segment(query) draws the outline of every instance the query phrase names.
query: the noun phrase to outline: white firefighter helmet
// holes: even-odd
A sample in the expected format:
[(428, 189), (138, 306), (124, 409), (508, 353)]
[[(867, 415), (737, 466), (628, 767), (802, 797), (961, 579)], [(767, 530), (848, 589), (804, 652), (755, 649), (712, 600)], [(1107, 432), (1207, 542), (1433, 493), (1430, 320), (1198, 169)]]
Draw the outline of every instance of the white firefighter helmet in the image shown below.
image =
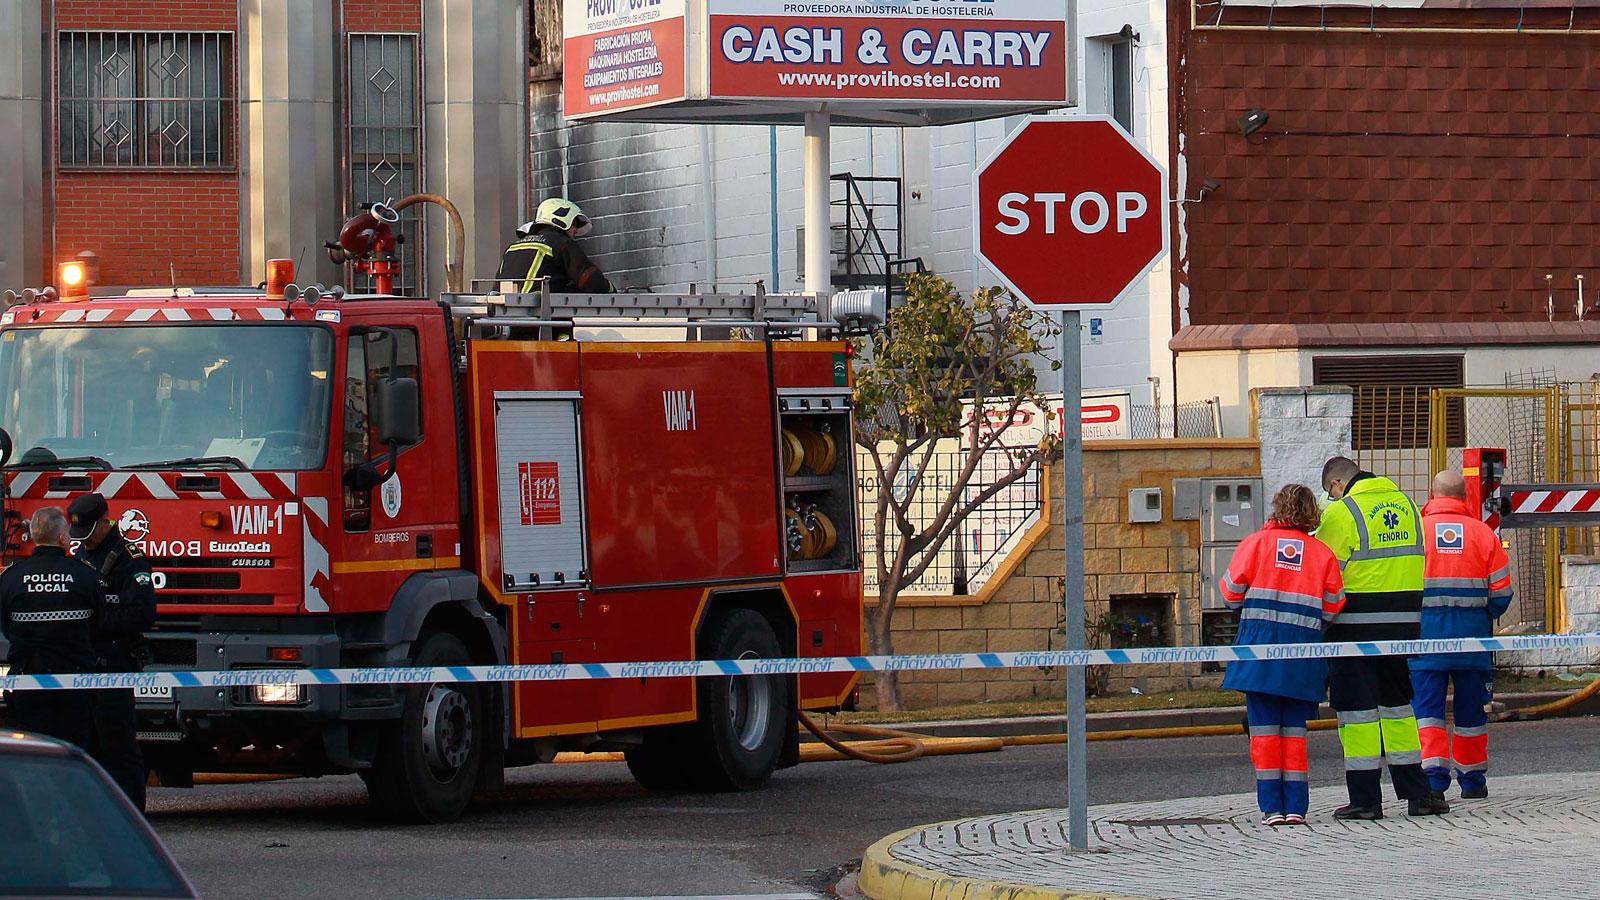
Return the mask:
[(537, 209), (534, 221), (517, 230), (525, 232), (531, 231), (533, 225), (540, 224), (549, 225), (571, 233), (575, 236), (585, 235), (591, 230), (592, 224), (590, 219), (578, 205), (564, 198), (550, 198), (541, 203)]

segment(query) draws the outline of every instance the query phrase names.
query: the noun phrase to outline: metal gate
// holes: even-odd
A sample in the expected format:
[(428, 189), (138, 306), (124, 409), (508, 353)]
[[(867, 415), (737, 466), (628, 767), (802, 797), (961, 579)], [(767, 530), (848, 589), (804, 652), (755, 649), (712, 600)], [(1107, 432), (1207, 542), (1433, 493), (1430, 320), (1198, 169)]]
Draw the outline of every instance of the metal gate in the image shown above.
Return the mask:
[[(1435, 388), (1429, 396), (1429, 475), (1448, 468), (1461, 468), (1464, 447), (1498, 447), (1507, 450), (1507, 483), (1562, 482), (1562, 390), (1557, 384), (1543, 387), (1509, 388)], [(1516, 593), (1514, 603), (1501, 623), (1501, 628), (1517, 631), (1554, 631), (1565, 620), (1559, 608), (1560, 582), (1561, 529), (1547, 528), (1504, 529), (1502, 536), (1507, 543)], [(1424, 484), (1415, 499), (1424, 500), (1428, 490)]]

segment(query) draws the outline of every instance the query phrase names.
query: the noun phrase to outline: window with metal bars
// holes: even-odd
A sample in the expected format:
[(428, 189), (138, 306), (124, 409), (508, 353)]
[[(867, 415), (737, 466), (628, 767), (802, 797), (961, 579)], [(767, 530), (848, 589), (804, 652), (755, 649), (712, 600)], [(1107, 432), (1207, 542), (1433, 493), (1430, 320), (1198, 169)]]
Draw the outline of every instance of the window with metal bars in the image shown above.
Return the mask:
[(232, 34), (212, 32), (61, 31), (57, 45), (58, 154), (62, 167), (144, 167), (211, 168), (232, 167), (235, 159), (235, 71)]
[[(1430, 443), (1431, 393), (1434, 388), (1459, 388), (1464, 386), (1464, 357), (1457, 355), (1405, 355), (1393, 356), (1313, 357), (1313, 382), (1317, 385), (1343, 385), (1353, 388), (1353, 449), (1427, 449)], [(1446, 401), (1446, 437), (1450, 446), (1461, 446), (1465, 438), (1465, 413), (1459, 398)]]
[[(352, 214), (364, 204), (397, 199), (420, 191), (422, 140), (420, 100), (420, 78), (415, 34), (353, 33), (348, 36), (347, 53), (345, 147), (348, 168), (347, 213)], [(399, 294), (416, 296), (425, 293), (424, 273), (425, 241), (422, 204), (403, 210), (396, 231), (403, 238), (398, 250), (402, 269), (394, 287)], [(371, 291), (371, 278), (351, 272), (348, 285), (355, 291)]]

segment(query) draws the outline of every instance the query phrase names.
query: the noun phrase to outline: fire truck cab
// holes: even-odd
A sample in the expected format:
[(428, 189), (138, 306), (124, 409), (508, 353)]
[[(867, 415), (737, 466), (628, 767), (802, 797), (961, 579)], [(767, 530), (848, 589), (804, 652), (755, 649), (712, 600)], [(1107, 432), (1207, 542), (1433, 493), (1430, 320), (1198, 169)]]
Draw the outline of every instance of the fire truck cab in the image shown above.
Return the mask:
[[(155, 571), (160, 620), (147, 642), (153, 671), (830, 656), (860, 653), (862, 617), (848, 348), (808, 296), (752, 294), (617, 295), (453, 294), (436, 301), (289, 287), (283, 293), (178, 291), (66, 302), (38, 295), (16, 298), (0, 317), (0, 422), (15, 450), (4, 470), (4, 553), (29, 553), (26, 518), (37, 507), (100, 491), (127, 539), (142, 546)], [(844, 674), (688, 679), (643, 666), (637, 679), (491, 684), (256, 686), (148, 691), (137, 700), (146, 760), (167, 784), (190, 784), (194, 772), (361, 773), (375, 804), (397, 820), (440, 821), (461, 815), (474, 791), (499, 785), (505, 767), (551, 760), (558, 751), (622, 750), (637, 779), (649, 788), (752, 789), (798, 758), (797, 712), (844, 705), (856, 682)]]

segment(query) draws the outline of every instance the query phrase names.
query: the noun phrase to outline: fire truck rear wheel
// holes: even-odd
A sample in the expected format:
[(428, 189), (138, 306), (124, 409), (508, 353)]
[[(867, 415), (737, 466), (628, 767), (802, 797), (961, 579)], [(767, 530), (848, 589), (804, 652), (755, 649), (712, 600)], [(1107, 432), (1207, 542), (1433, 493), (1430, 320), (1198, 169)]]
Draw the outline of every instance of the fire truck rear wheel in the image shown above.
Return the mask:
[(685, 752), (679, 728), (659, 728), (646, 735), (642, 745), (626, 751), (625, 758), (630, 773), (639, 785), (652, 792), (669, 793), (682, 792), (692, 787), (689, 771), (685, 763)]
[[(451, 821), (461, 816), (470, 801), (483, 759), (486, 719), (483, 689), (478, 685), (456, 683), (402, 688), (403, 712), (399, 723), (388, 732), (381, 744), (371, 769), (363, 773), (373, 805), (390, 817), (407, 822), (424, 823)], [(468, 665), (472, 661), (463, 643), (452, 634), (434, 633), (422, 635), (412, 663), (417, 666)]]
[[(686, 764), (694, 786), (705, 791), (750, 790), (766, 784), (781, 758), (792, 699), (788, 676), (775, 675), (701, 678), (697, 685), (700, 719), (693, 732)], [(716, 614), (703, 633), (701, 658), (716, 659), (782, 658), (782, 648), (770, 624), (759, 613), (744, 609), (729, 609)]]

